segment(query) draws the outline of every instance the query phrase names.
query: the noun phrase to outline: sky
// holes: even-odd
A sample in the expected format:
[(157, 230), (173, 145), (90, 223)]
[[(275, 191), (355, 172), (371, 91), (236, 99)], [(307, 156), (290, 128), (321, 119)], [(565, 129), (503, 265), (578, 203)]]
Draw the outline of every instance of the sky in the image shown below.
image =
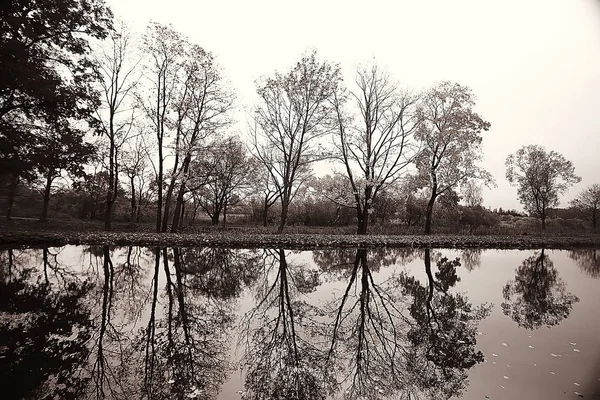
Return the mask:
[(301, 1), (229, 0), (107, 0), (116, 16), (125, 19), (135, 31), (143, 32), (149, 20), (171, 25), (193, 42), (212, 52), (237, 94), (239, 106), (238, 119), (245, 122), (245, 112), (254, 100), (256, 78), (278, 71), (287, 71), (307, 50), (316, 49), (322, 59), (340, 63), (350, 87), (356, 66), (373, 59), (406, 88), (420, 90), (442, 80), (451, 80), (470, 87), (477, 97), (476, 111), (491, 123), (491, 129), (483, 134), (484, 158), (482, 164), (496, 179), (497, 187), (483, 190), (484, 206), (522, 209), (517, 198), (517, 189), (509, 185), (505, 178), (505, 158), (524, 145), (537, 144), (559, 152), (572, 161), (582, 181), (560, 199), (563, 207), (581, 190), (592, 183), (600, 183), (600, 0), (461, 0), (443, 1), (423, 0), (367, 1), (307, 0)]

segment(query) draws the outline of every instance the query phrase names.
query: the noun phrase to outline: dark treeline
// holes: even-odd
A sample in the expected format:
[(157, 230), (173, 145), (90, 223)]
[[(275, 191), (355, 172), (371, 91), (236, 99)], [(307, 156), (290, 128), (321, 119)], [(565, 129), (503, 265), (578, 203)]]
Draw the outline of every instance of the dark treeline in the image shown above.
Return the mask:
[[(113, 221), (152, 224), (157, 232), (176, 232), (197, 222), (223, 226), (229, 222), (276, 226), (279, 233), (289, 225), (352, 225), (359, 235), (374, 231), (372, 227), (393, 224), (428, 233), (447, 230), (473, 232), (489, 226), (526, 231), (533, 229), (531, 221), (522, 222), (515, 213), (493, 212), (482, 205), (482, 187), (495, 185), (494, 178), (481, 167), (483, 134), (491, 124), (476, 112), (475, 94), (466, 86), (452, 82), (439, 82), (418, 92), (407, 91), (381, 67), (371, 62), (356, 68), (354, 82), (344, 82), (339, 64), (320, 59), (316, 51), (305, 53), (291, 69), (266, 75), (256, 81), (257, 98), (246, 118), (250, 121), (242, 134), (235, 133), (237, 99), (213, 54), (170, 27), (151, 22), (143, 34), (137, 35), (115, 17), (102, 0), (64, 0), (35, 2), (15, 0), (0, 9), (0, 198), (5, 218), (20, 217), (103, 220), (105, 230), (113, 230)], [(519, 199), (530, 217), (535, 217), (544, 230), (551, 219), (566, 218), (556, 211), (560, 196), (579, 180), (572, 163), (558, 153), (534, 144), (523, 147), (506, 158), (506, 179), (517, 187)], [(568, 219), (580, 220), (557, 226), (580, 230), (597, 226), (600, 186), (594, 183), (572, 201)], [(317, 177), (312, 168), (319, 162), (329, 162), (332, 174)], [(505, 218), (510, 213), (517, 221)]]

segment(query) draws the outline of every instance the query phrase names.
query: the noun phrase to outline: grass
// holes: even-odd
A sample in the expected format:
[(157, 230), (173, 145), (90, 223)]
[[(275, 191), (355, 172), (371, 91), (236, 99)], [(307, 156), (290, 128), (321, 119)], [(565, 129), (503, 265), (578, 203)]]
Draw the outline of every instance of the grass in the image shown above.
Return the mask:
[(273, 228), (234, 226), (226, 228), (217, 228), (204, 226), (188, 229), (182, 233), (155, 233), (153, 224), (140, 224), (116, 223), (113, 232), (103, 232), (103, 223), (96, 221), (51, 221), (44, 223), (28, 220), (0, 221), (0, 247), (26, 247), (94, 244), (154, 246), (163, 247), (214, 246), (244, 248), (276, 247), (309, 249), (320, 248), (359, 247), (472, 248), (521, 249), (547, 248), (551, 249), (600, 248), (600, 235), (586, 234), (567, 235), (538, 233), (530, 235), (497, 235), (437, 234), (432, 235), (410, 234), (376, 234), (360, 236), (352, 234), (354, 227), (328, 227), (324, 228), (290, 227), (285, 234), (275, 234)]

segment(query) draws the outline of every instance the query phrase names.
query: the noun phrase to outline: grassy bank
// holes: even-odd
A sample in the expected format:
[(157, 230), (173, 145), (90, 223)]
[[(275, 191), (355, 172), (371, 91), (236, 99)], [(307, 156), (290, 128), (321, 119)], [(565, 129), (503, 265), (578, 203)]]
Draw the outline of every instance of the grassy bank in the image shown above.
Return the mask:
[(166, 233), (162, 234), (138, 232), (85, 232), (63, 231), (22, 231), (5, 231), (0, 234), (0, 247), (28, 247), (96, 244), (149, 246), (168, 247), (211, 246), (246, 248), (282, 247), (287, 248), (314, 248), (365, 247), (472, 248), (521, 249), (547, 248), (552, 249), (591, 248), (600, 248), (600, 235), (580, 236), (548, 236), (538, 235), (508, 236), (432, 235), (370, 235), (366, 236), (321, 234), (272, 234), (235, 232), (188, 233), (176, 234)]

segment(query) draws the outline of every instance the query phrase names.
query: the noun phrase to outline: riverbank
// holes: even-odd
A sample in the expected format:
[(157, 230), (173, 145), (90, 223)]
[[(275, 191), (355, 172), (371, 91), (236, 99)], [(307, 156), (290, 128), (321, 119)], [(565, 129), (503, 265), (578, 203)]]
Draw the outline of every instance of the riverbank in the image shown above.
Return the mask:
[(357, 235), (309, 234), (270, 234), (235, 232), (187, 233), (176, 234), (170, 233), (106, 232), (40, 231), (7, 231), (0, 233), (0, 247), (35, 247), (73, 245), (99, 245), (169, 247), (186, 247), (199, 246), (245, 248), (280, 248), (293, 249), (379, 247), (448, 248), (534, 249), (543, 248), (551, 249), (600, 248), (600, 235), (565, 236), (545, 235), (500, 236), (490, 235)]

